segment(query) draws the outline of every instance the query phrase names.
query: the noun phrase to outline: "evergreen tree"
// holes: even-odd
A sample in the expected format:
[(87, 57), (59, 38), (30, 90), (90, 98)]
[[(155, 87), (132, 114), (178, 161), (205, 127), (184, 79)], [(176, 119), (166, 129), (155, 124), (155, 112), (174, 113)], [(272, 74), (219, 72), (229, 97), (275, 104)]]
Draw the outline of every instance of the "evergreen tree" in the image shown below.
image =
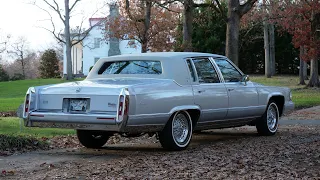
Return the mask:
[(56, 53), (54, 49), (49, 49), (44, 52), (45, 53), (41, 56), (40, 67), (39, 65), (40, 77), (43, 78), (55, 78), (59, 76), (60, 75), (59, 68), (59, 61), (58, 61)]

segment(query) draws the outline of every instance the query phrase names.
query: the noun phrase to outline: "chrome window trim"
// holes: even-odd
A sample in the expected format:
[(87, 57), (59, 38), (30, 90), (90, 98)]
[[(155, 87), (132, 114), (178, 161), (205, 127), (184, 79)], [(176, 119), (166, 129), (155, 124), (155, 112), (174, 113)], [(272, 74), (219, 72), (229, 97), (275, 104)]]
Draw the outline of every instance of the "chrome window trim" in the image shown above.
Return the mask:
[(194, 81), (193, 78), (191, 73), (193, 72), (190, 72), (190, 76), (191, 83), (194, 83), (198, 81), (198, 77), (194, 66), (191, 58), (185, 58), (184, 61), (185, 59), (185, 63), (187, 67), (189, 70), (190, 71), (190, 70), (188, 63), (189, 60), (191, 67), (194, 74)]

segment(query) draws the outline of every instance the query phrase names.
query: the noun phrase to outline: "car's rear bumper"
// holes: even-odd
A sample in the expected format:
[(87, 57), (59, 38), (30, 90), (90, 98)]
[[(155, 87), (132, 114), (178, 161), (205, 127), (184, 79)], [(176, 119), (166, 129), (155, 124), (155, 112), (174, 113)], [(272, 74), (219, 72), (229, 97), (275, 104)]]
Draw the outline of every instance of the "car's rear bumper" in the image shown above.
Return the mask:
[(162, 129), (164, 125), (140, 124), (131, 124), (127, 125), (127, 123), (135, 119), (130, 120), (128, 115), (123, 121), (118, 123), (116, 120), (116, 115), (108, 114), (74, 114), (68, 113), (46, 112), (30, 112), (27, 118), (24, 119), (25, 126), (30, 127), (53, 128), (63, 128), (74, 129), (93, 130), (97, 130), (115, 132), (131, 132), (135, 133), (146, 132), (156, 132)]
[(291, 101), (287, 101), (284, 105), (284, 109), (283, 114), (285, 114), (289, 112), (294, 110), (294, 103)]

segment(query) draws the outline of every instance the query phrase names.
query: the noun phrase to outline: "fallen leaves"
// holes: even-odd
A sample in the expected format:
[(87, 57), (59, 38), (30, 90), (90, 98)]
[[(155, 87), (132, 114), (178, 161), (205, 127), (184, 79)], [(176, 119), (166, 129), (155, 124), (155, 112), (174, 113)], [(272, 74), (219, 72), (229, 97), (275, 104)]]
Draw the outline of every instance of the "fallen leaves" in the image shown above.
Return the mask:
[(7, 170), (2, 170), (1, 175), (2, 176), (11, 176), (15, 175), (15, 171), (13, 170), (5, 171)]
[(116, 135), (110, 139), (111, 145), (98, 151), (81, 148), (82, 151), (77, 150), (77, 147), (69, 148), (73, 145), (78, 146), (77, 140), (75, 136), (60, 137), (56, 139), (48, 139), (49, 142), (59, 141), (56, 147), (68, 147), (70, 150), (64, 155), (73, 157), (68, 160), (57, 161), (55, 155), (52, 156), (52, 160), (40, 163), (37, 167), (39, 169), (24, 170), (24, 173), (15, 173), (17, 179), (66, 179), (70, 178), (77, 179), (319, 179), (320, 175), (319, 166), (320, 168), (320, 126), (304, 127), (306, 126), (282, 126), (276, 136), (266, 137), (256, 135), (253, 128), (235, 128), (231, 130), (221, 130), (209, 131), (195, 135), (190, 146), (186, 150), (177, 152), (169, 152), (159, 148), (153, 142), (157, 142), (156, 138), (145, 136), (137, 138), (126, 138)]
[(15, 111), (11, 111), (7, 112), (0, 112), (0, 117), (16, 117), (17, 116)]
[[(184, 151), (174, 152), (169, 152), (158, 149), (150, 150), (143, 148), (139, 149), (139, 144), (147, 144), (152, 145), (157, 139), (145, 136), (145, 141), (141, 138), (136, 138), (130, 139), (121, 137), (117, 135), (110, 140), (110, 142), (118, 142), (118, 148), (132, 143), (135, 148), (123, 150), (102, 149), (102, 153), (97, 154), (95, 151), (88, 151), (85, 156), (81, 156), (75, 160), (61, 163), (57, 166), (50, 168), (44, 168), (31, 176), (33, 179), (54, 178), (65, 179), (70, 177), (88, 179), (312, 179), (316, 179), (320, 177), (319, 166), (320, 168), (320, 143), (319, 139), (320, 135), (320, 127), (313, 127), (313, 128), (297, 126), (293, 126), (289, 128), (281, 128), (279, 133), (275, 136), (269, 137), (256, 136), (253, 129), (238, 128), (231, 132), (231, 138), (229, 133), (222, 135), (213, 133), (199, 134), (194, 137), (193, 142), (189, 148)], [(225, 138), (218, 138), (218, 140), (210, 140), (213, 136), (225, 136)], [(117, 158), (107, 158), (115, 154), (120, 154)], [(197, 143), (204, 138), (208, 140)], [(112, 147), (117, 147), (117, 145), (112, 144)], [(50, 166), (45, 163), (44, 167)], [(88, 159), (88, 155), (93, 156)]]
[(0, 156), (5, 156), (20, 152), (24, 152), (42, 149), (45, 150), (49, 148), (48, 144), (45, 142), (31, 136), (27, 136), (11, 135), (0, 134)]

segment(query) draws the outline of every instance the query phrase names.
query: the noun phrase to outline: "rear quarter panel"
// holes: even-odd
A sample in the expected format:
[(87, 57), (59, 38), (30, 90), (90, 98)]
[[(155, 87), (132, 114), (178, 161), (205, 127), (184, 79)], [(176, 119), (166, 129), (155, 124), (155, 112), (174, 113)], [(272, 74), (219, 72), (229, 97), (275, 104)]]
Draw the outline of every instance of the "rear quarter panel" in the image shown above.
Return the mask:
[(151, 124), (164, 125), (170, 117), (172, 113), (176, 110), (187, 108), (196, 108), (194, 104), (193, 93), (191, 85), (181, 85), (176, 82), (172, 80), (166, 80), (153, 84), (149, 84), (136, 86), (132, 88), (133, 93), (135, 97), (135, 107), (130, 106), (134, 111), (129, 110), (129, 116), (128, 125), (134, 125)]

